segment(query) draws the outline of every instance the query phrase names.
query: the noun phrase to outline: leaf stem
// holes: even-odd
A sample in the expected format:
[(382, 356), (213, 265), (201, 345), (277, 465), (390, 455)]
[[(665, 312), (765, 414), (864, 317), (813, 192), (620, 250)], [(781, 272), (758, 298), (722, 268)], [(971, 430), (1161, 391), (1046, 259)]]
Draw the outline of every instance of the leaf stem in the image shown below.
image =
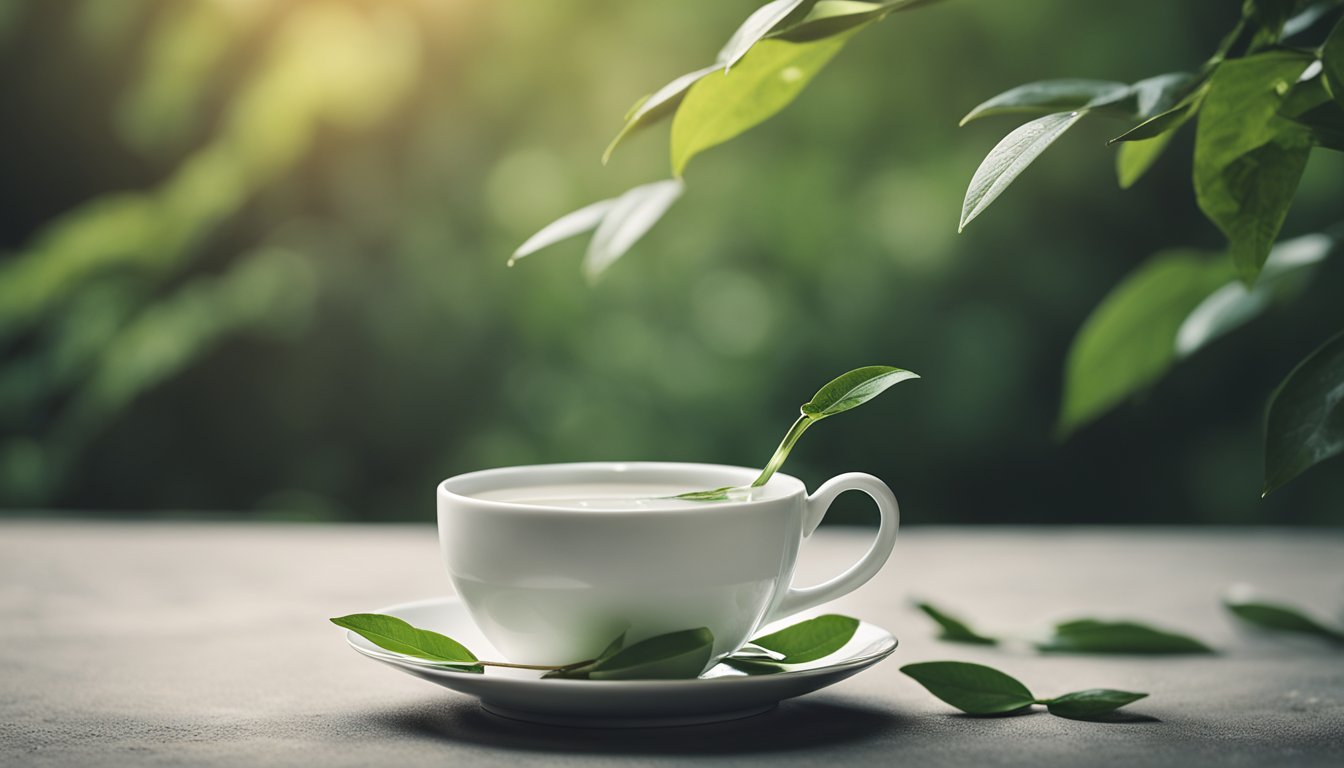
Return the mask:
[(760, 487), (766, 484), (772, 476), (783, 464), (794, 445), (804, 432), (816, 419), (806, 414), (802, 414), (792, 425), (775, 451), (768, 463), (750, 487)]
[(530, 670), (551, 671), (564, 671), (583, 666), (593, 663), (597, 659), (590, 659), (583, 661), (560, 666), (550, 665), (538, 665), (514, 663), (498, 661), (478, 660), (474, 663), (477, 665)]

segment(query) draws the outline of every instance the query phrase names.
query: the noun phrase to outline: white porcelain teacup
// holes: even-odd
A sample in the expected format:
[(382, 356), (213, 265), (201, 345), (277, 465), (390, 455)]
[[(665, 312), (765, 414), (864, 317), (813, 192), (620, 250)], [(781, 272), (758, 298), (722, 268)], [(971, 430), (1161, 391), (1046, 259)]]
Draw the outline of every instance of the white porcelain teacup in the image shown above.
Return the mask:
[[(565, 664), (594, 657), (624, 631), (627, 644), (668, 632), (707, 626), (715, 636), (714, 659), (740, 648), (762, 625), (834, 599), (861, 586), (877, 573), (891, 554), (899, 522), (898, 503), (886, 484), (869, 474), (851, 473), (834, 477), (809, 496), (801, 480), (779, 473), (745, 500), (702, 502), (668, 501), (658, 497), (689, 491), (751, 484), (759, 470), (731, 466), (683, 463), (575, 463), (504, 468), (468, 473), (441, 482), (437, 495), (440, 544), (451, 580), (480, 630), (501, 653), (514, 663)], [(878, 505), (881, 523), (871, 548), (849, 570), (821, 584), (800, 589), (791, 585), (800, 542), (815, 530), (835, 497), (851, 489), (868, 494)]]

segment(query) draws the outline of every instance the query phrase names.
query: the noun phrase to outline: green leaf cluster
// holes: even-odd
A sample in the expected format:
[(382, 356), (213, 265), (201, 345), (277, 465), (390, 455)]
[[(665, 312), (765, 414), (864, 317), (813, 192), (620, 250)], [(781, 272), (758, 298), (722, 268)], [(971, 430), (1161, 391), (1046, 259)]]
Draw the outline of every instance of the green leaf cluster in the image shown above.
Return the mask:
[(1009, 714), (1024, 711), (1036, 704), (1043, 704), (1051, 714), (1067, 718), (1087, 720), (1103, 718), (1121, 707), (1143, 698), (1149, 694), (1109, 689), (1088, 689), (1048, 699), (1037, 698), (1023, 683), (1005, 673), (985, 665), (953, 661), (936, 661), (906, 665), (900, 670), (942, 701), (968, 714), (981, 716)]
[[(662, 634), (626, 646), (625, 633), (613, 640), (597, 657), (561, 666), (551, 666), (480, 660), (462, 644), (442, 634), (417, 628), (394, 616), (367, 613), (329, 619), (332, 623), (357, 633), (383, 649), (458, 671), (481, 673), (485, 665), (546, 671), (543, 678), (605, 680), (694, 679), (704, 672), (712, 660), (714, 641), (713, 633), (705, 627)], [(724, 661), (756, 674), (784, 671), (788, 666), (819, 660), (840, 650), (853, 636), (861, 623), (855, 618), (834, 614), (829, 614), (802, 621), (751, 641), (746, 649), (728, 657)]]

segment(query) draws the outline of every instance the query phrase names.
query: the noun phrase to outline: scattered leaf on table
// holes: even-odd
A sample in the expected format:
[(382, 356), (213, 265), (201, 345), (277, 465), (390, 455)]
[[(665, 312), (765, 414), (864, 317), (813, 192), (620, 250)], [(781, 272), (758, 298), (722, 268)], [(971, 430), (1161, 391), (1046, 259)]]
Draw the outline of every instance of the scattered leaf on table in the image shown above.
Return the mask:
[(966, 623), (931, 604), (926, 602), (917, 602), (916, 606), (940, 626), (941, 632), (938, 638), (947, 641), (986, 645), (994, 645), (998, 643), (997, 639), (983, 635), (970, 628)]
[(1035, 698), (1021, 682), (1002, 672), (984, 665), (952, 661), (936, 661), (911, 664), (902, 667), (901, 671), (915, 680), (942, 701), (968, 714), (981, 715), (1002, 714), (1017, 711), (1035, 703)]
[(1064, 695), (1040, 702), (1046, 705), (1050, 714), (1073, 719), (1092, 719), (1104, 716), (1139, 699), (1145, 698), (1148, 694), (1108, 689), (1089, 689)]
[(1213, 653), (1213, 649), (1201, 641), (1189, 636), (1130, 621), (1102, 621), (1090, 619), (1082, 619), (1058, 624), (1052, 637), (1037, 645), (1038, 651), (1109, 654), (1144, 654), (1148, 655)]
[(1336, 642), (1344, 642), (1344, 630), (1323, 624), (1296, 607), (1235, 595), (1227, 596), (1223, 605), (1235, 616), (1242, 621), (1267, 629), (1313, 635), (1326, 638)]

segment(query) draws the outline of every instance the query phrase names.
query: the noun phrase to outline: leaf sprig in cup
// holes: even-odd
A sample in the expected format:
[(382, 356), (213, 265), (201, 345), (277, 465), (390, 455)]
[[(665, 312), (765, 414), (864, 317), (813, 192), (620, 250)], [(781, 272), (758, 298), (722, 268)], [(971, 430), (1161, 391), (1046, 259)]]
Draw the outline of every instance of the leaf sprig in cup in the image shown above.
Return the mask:
[(800, 406), (800, 415), (787, 432), (763, 470), (748, 488), (729, 486), (680, 494), (672, 498), (695, 501), (718, 501), (730, 499), (734, 494), (765, 485), (784, 463), (794, 446), (805, 431), (814, 424), (828, 417), (854, 408), (867, 402), (899, 382), (921, 377), (911, 371), (889, 366), (867, 366), (850, 371), (834, 379), (819, 390), (810, 401)]

